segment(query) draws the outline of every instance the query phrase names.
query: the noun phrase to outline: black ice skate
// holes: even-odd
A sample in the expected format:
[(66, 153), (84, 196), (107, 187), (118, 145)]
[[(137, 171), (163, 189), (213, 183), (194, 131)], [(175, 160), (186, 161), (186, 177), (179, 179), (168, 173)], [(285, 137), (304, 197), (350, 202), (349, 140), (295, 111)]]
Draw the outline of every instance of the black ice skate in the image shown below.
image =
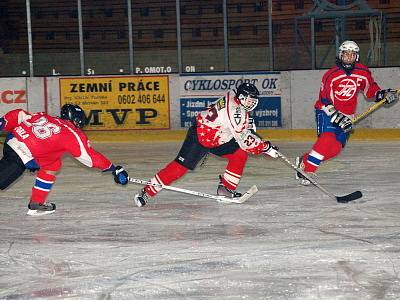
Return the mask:
[[(299, 172), (296, 172), (296, 179), (297, 179), (301, 182), (299, 183), (306, 186), (311, 184), (311, 182), (304, 176)], [(300, 169), (304, 170), (304, 166), (303, 159), (302, 157), (296, 157), (295, 161), (295, 165)]]
[(54, 213), (56, 209), (56, 205), (53, 203), (45, 203), (41, 204), (33, 202), (30, 202), (28, 205), (28, 210), (27, 215), (34, 216), (40, 216), (49, 214)]
[(220, 196), (224, 196), (228, 198), (237, 198), (242, 196), (242, 194), (233, 190), (230, 189), (224, 186), (222, 179), (222, 176), (219, 176), (220, 180), (217, 190), (217, 195)]
[(139, 207), (145, 206), (146, 205), (149, 198), (149, 196), (144, 189), (139, 192), (139, 193), (134, 196), (134, 200), (135, 204)]

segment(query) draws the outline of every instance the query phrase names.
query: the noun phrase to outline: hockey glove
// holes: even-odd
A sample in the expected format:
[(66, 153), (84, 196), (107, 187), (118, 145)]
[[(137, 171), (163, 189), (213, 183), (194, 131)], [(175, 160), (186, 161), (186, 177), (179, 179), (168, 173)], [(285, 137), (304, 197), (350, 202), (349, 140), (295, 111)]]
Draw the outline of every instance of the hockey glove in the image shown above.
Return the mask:
[(29, 161), (25, 164), (25, 168), (29, 170), (29, 171), (33, 173), (41, 169), (40, 168), (40, 167), (34, 159), (33, 159)]
[(271, 144), (271, 142), (267, 141), (265, 141), (266, 145), (262, 152), (263, 154), (267, 156), (267, 155), (273, 158), (278, 158), (278, 152), (279, 148), (278, 147)]
[(333, 125), (338, 127), (340, 128), (346, 133), (352, 130), (353, 125), (350, 118), (338, 111), (337, 111), (333, 105), (327, 105), (322, 107), (322, 109), (326, 114), (327, 116), (331, 117), (330, 121)]
[(385, 90), (381, 90), (376, 93), (376, 97), (375, 102), (380, 102), (380, 101), (385, 99), (386, 105), (388, 105), (398, 101), (399, 97), (397, 90), (387, 89), (383, 89)]
[(326, 115), (330, 117), (335, 113), (337, 112), (337, 111), (333, 105), (331, 104), (327, 105), (326, 105), (322, 107), (322, 109), (325, 113)]
[(113, 172), (112, 173), (114, 177), (115, 182), (118, 184), (125, 185), (128, 183), (129, 177), (128, 173), (126, 172), (122, 166), (116, 166)]
[(353, 126), (351, 119), (347, 116), (338, 111), (335, 111), (337, 112), (333, 114), (330, 121), (335, 126), (336, 126), (340, 128), (346, 133), (352, 130), (352, 126)]

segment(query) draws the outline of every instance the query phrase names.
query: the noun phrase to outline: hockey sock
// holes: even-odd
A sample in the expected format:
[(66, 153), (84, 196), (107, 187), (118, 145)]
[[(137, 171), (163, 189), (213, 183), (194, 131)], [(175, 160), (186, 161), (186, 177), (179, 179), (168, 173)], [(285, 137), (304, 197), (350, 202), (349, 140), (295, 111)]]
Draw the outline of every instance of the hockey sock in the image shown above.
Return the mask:
[(311, 151), (303, 156), (304, 170), (306, 172), (315, 172), (319, 167), (321, 162), (325, 161), (337, 156), (341, 151), (342, 145), (336, 138), (335, 134), (330, 132), (325, 132), (320, 135), (316, 142), (313, 146)]
[(39, 170), (37, 174), (35, 183), (32, 189), (31, 197), (30, 201), (37, 203), (42, 204), (46, 202), (46, 199), (55, 181), (56, 177), (55, 175), (46, 173), (45, 171)]
[(228, 163), (225, 172), (222, 177), (222, 182), (224, 186), (232, 190), (236, 190), (242, 175), (248, 156), (247, 152), (241, 149), (238, 149), (232, 154), (223, 155), (222, 157), (228, 159)]
[[(169, 185), (176, 180), (183, 176), (188, 170), (187, 168), (181, 165), (175, 161), (173, 161), (167, 165), (154, 176), (150, 181), (153, 183), (158, 184)], [(148, 185), (145, 188), (146, 193), (150, 195), (150, 196), (154, 196), (163, 188)]]

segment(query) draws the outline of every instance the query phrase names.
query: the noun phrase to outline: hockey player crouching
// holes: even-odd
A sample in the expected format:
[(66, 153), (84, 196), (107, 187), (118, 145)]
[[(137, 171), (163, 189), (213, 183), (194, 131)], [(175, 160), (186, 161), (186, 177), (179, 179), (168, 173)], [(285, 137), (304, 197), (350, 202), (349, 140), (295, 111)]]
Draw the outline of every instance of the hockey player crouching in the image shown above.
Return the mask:
[(123, 185), (128, 183), (128, 173), (120, 166), (114, 166), (109, 159), (91, 147), (87, 138), (81, 129), (86, 125), (87, 120), (83, 110), (78, 105), (66, 104), (61, 109), (61, 118), (53, 117), (43, 112), (35, 113), (29, 113), (21, 109), (13, 110), (5, 114), (0, 120), (0, 130), (8, 132), (3, 149), (3, 156), (0, 162), (0, 189), (4, 190), (22, 175), (26, 169), (33, 171), (38, 170), (34, 186), (33, 186), (27, 214), (32, 216), (49, 214), (55, 212), (56, 207), (54, 203), (46, 203), (46, 199), (56, 179), (56, 174), (62, 165), (61, 158), (64, 153), (69, 153), (86, 166), (112, 172), (115, 182)]
[[(396, 90), (388, 89), (381, 89), (373, 78), (371, 73), (367, 66), (359, 63), (359, 46), (353, 41), (347, 41), (343, 42), (340, 46), (336, 60), (336, 65), (325, 73), (322, 79), (319, 97), (314, 106), (315, 110), (317, 127), (318, 138), (310, 151), (295, 159), (298, 167), (309, 173), (315, 173), (322, 162), (333, 158), (339, 155), (341, 151), (345, 146), (352, 130), (352, 119), (356, 110), (358, 96), (359, 92), (363, 92), (367, 98), (375, 98), (376, 103), (385, 99), (386, 104), (391, 104), (398, 100), (398, 94)], [(296, 177), (302, 185), (309, 185), (310, 181), (297, 171)]]
[[(262, 140), (254, 131), (248, 114), (258, 105), (259, 91), (253, 83), (243, 83), (234, 91), (230, 91), (220, 98), (206, 110), (202, 111), (196, 118), (195, 123), (188, 130), (186, 137), (176, 158), (156, 174), (150, 181), (157, 185), (168, 185), (180, 178), (189, 170), (194, 170), (197, 164), (209, 153), (228, 159), (228, 163), (217, 188), (217, 195), (233, 198), (242, 196), (236, 190), (242, 175), (249, 153), (256, 155), (264, 154), (274, 158), (278, 157), (277, 148), (268, 141)], [(135, 204), (140, 207), (146, 205), (149, 198), (155, 196), (162, 188), (148, 184), (144, 189), (134, 196)]]

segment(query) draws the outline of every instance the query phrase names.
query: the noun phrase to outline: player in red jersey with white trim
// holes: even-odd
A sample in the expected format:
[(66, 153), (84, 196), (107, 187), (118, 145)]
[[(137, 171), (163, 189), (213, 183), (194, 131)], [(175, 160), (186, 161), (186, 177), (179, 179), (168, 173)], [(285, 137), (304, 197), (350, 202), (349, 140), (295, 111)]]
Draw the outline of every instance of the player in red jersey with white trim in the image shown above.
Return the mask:
[[(255, 127), (249, 114), (258, 104), (259, 91), (253, 83), (243, 83), (234, 91), (230, 91), (197, 116), (195, 124), (190, 127), (184, 142), (176, 158), (156, 174), (150, 181), (155, 184), (168, 185), (180, 178), (189, 170), (194, 170), (197, 164), (209, 153), (228, 159), (228, 163), (224, 173), (220, 178), (220, 182), (217, 189), (217, 195), (233, 198), (242, 196), (236, 190), (242, 175), (249, 153), (256, 155), (263, 154), (277, 158), (277, 148), (267, 141), (262, 140), (255, 132)], [(148, 198), (156, 195), (162, 189), (155, 186), (147, 185), (139, 194), (135, 195), (134, 199), (137, 206), (146, 205)]]
[(31, 197), (28, 207), (28, 215), (40, 215), (53, 213), (56, 207), (54, 203), (46, 203), (46, 199), (56, 179), (56, 174), (62, 166), (61, 158), (66, 153), (70, 154), (86, 166), (112, 172), (116, 182), (125, 185), (128, 181), (128, 173), (120, 166), (115, 167), (108, 158), (91, 147), (86, 136), (80, 128), (86, 126), (86, 117), (83, 111), (78, 105), (66, 104), (61, 108), (61, 118), (51, 116), (43, 112), (31, 113), (21, 109), (14, 110), (7, 113), (0, 119), (0, 129), (8, 133), (3, 149), (3, 156), (0, 162), (0, 189), (4, 190), (24, 173), (26, 169), (37, 171), (36, 182), (32, 189)]
[[(311, 151), (296, 159), (296, 164), (306, 172), (315, 173), (322, 162), (328, 160), (337, 156), (345, 146), (350, 134), (353, 125), (351, 121), (356, 110), (358, 95), (361, 91), (367, 98), (371, 98), (375, 97), (375, 101), (380, 101), (386, 97), (386, 103), (390, 104), (399, 99), (396, 90), (386, 89), (381, 89), (375, 81), (368, 67), (359, 62), (359, 46), (353, 41), (344, 41), (339, 48), (336, 66), (327, 71), (323, 76), (320, 90), (319, 97), (315, 104), (316, 118), (318, 139), (312, 147)], [(307, 185), (311, 183), (298, 172), (295, 177), (300, 180), (303, 185)]]

